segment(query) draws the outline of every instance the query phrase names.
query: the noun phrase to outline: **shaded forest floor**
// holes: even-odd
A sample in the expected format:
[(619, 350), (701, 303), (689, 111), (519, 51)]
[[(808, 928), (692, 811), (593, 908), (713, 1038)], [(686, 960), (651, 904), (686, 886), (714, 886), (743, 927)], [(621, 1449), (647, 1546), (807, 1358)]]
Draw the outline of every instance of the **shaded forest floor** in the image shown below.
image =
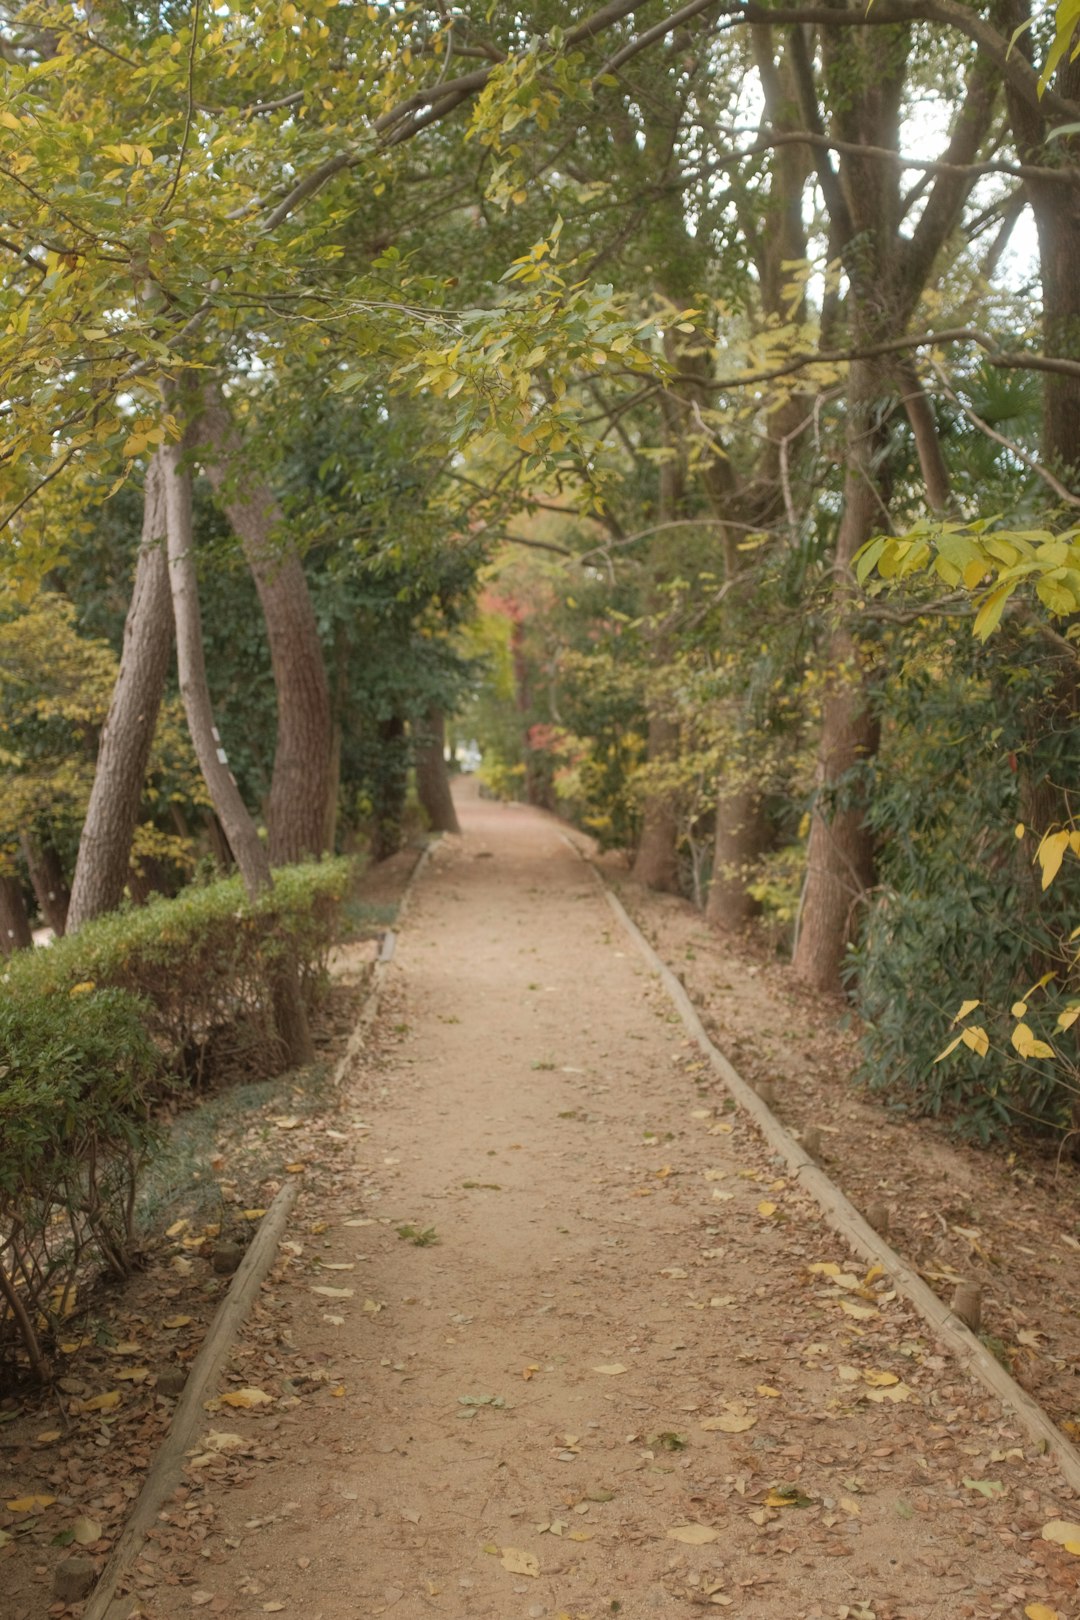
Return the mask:
[[(194, 1613), (412, 1620), (594, 1620), (719, 1609), (767, 1620), (928, 1620), (934, 1616), (1075, 1615), (1080, 1559), (1039, 1535), (1048, 1519), (1079, 1517), (1070, 1493), (995, 1402), (957, 1370), (884, 1278), (858, 1267), (728, 1102), (557, 826), (528, 810), (467, 802), (465, 838), (446, 840), (420, 882), (398, 947), (374, 1040), (337, 1096), (289, 1089), (223, 1114), (206, 1138), (203, 1171), (231, 1233), (292, 1173), (304, 1186), (280, 1258), (240, 1339), (186, 1476), (135, 1567), (130, 1613), (165, 1620)], [(1066, 1391), (1076, 1265), (1058, 1238), (1076, 1230), (1047, 1166), (1003, 1167), (846, 1089), (850, 1053), (828, 1009), (800, 997), (772, 964), (715, 947), (693, 913), (672, 902), (626, 896), (715, 1023), (717, 1038), (749, 1080), (772, 1079), (783, 1118), (823, 1128), (825, 1163), (858, 1203), (885, 1198), (902, 1244), (911, 1230), (926, 1270), (972, 1272), (971, 1245), (986, 1251), (990, 1327), (1019, 1349), (1041, 1399)], [(71, 1358), (83, 1410), (18, 1414), (1, 1429), (0, 1496), (56, 1495), (48, 1507), (5, 1513), (0, 1566), (16, 1620), (48, 1614), (56, 1540), (84, 1518), (103, 1533), (87, 1550), (102, 1558), (168, 1418), (161, 1373), (182, 1371), (221, 1288), (203, 1210), (171, 1236), (172, 1251), (125, 1295), (112, 1338)], [(996, 1258), (1026, 1248), (1043, 1272), (1030, 1296)], [(120, 1400), (87, 1410), (91, 1390)]]

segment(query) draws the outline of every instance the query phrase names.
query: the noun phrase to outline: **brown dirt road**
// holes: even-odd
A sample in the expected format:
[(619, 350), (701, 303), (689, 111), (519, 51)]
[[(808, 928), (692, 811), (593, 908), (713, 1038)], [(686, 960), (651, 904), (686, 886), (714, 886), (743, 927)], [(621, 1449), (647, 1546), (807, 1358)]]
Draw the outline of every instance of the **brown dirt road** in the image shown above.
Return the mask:
[[(1003, 1411), (943, 1356), (885, 1278), (866, 1277), (723, 1099), (662, 994), (552, 822), (528, 810), (467, 801), (464, 838), (444, 841), (419, 883), (399, 942), (384, 1023), (403, 1037), (355, 1079), (326, 1129), (356, 1142), (349, 1174), (310, 1175), (285, 1255), (234, 1358), (227, 1390), (261, 1389), (269, 1403), (207, 1413), (207, 1430), (242, 1438), (208, 1443), (162, 1521), (163, 1546), (182, 1530), (197, 1554), (165, 1585), (150, 1548), (141, 1611), (156, 1620), (206, 1613), (303, 1615), (308, 1620), (559, 1620), (691, 1615), (705, 1608), (768, 1619), (937, 1620), (996, 1614), (1077, 1620), (1077, 1558), (1038, 1535), (1048, 1519), (1080, 1517), (1053, 1468), (1026, 1448)], [(404, 1225), (438, 1239), (423, 1247), (398, 1234)]]

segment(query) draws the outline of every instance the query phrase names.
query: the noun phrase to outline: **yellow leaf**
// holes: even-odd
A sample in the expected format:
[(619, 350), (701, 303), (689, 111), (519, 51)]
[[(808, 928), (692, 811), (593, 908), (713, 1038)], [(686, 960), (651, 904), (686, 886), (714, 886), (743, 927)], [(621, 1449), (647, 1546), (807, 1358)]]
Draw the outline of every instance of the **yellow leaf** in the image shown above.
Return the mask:
[(26, 1496), (4, 1501), (4, 1506), (9, 1512), (18, 1513), (25, 1513), (43, 1510), (54, 1504), (56, 1500), (55, 1496), (40, 1494), (31, 1494)]
[(878, 1311), (873, 1307), (858, 1305), (851, 1301), (845, 1299), (840, 1301), (841, 1309), (847, 1314), (857, 1320), (871, 1320), (878, 1317)]
[(764, 1218), (768, 1218), (774, 1215), (777, 1210), (777, 1205), (770, 1201), (764, 1200), (758, 1203), (757, 1208), (758, 1214)]
[(192, 1318), (188, 1315), (175, 1315), (168, 1318), (163, 1319), (162, 1326), (169, 1330), (176, 1330), (187, 1326), (192, 1322)]
[(962, 1036), (957, 1036), (938, 1054), (934, 1060), (935, 1064), (940, 1062), (947, 1057), (961, 1044)]
[(68, 993), (72, 996), (76, 996), (91, 993), (95, 988), (95, 981), (84, 981), (73, 985)]
[(610, 1364), (603, 1364), (592, 1367), (593, 1372), (609, 1376), (614, 1376), (625, 1374), (628, 1370), (626, 1366), (620, 1363), (614, 1363)]
[(165, 1236), (171, 1238), (176, 1237), (186, 1230), (190, 1223), (189, 1218), (181, 1218), (172, 1224), (166, 1231)]
[(1080, 1523), (1060, 1520), (1053, 1520), (1044, 1525), (1040, 1533), (1043, 1539), (1062, 1546), (1073, 1555), (1080, 1555)]
[(60, 1438), (62, 1431), (54, 1430), (50, 1430), (38, 1434), (35, 1438), (37, 1443), (42, 1444), (48, 1444), (53, 1442)]
[(313, 1286), (310, 1291), (321, 1296), (339, 1299), (354, 1297), (354, 1290), (350, 1288), (337, 1288), (329, 1286)]
[(781, 1391), (769, 1385), (762, 1384), (756, 1387), (756, 1394), (764, 1397), (777, 1399), (781, 1398)]
[(1055, 1054), (1047, 1043), (1036, 1038), (1030, 1026), (1024, 1022), (1019, 1022), (1011, 1033), (1011, 1043), (1019, 1054), (1025, 1058), (1053, 1058)]
[(581, 1530), (570, 1531), (566, 1539), (576, 1542), (586, 1542), (593, 1539), (594, 1532)]
[(299, 1128), (303, 1122), (301, 1118), (297, 1116), (283, 1116), (274, 1118), (271, 1122), (279, 1129), (284, 1130), (293, 1130)]
[(273, 1398), (262, 1389), (248, 1387), (228, 1392), (219, 1397), (221, 1403), (235, 1408), (248, 1409), (271, 1403)]
[(755, 1426), (758, 1420), (757, 1414), (746, 1412), (741, 1413), (732, 1411), (718, 1416), (702, 1420), (698, 1426), (704, 1431), (732, 1434), (745, 1432)]
[(857, 1501), (849, 1496), (841, 1496), (839, 1499), (839, 1505), (844, 1512), (853, 1517), (861, 1516), (861, 1508)]
[(694, 1546), (706, 1545), (719, 1539), (720, 1533), (717, 1529), (695, 1522), (669, 1527), (666, 1533), (667, 1539)]
[(374, 1315), (378, 1314), (385, 1308), (383, 1303), (370, 1298), (365, 1298), (362, 1308), (364, 1312)]
[(1044, 1603), (1034, 1602), (1025, 1606), (1024, 1614), (1027, 1620), (1061, 1620), (1057, 1611)]
[(901, 1380), (894, 1374), (889, 1372), (872, 1370), (865, 1370), (862, 1375), (865, 1382), (873, 1387), (888, 1387), (898, 1384)]
[(964, 1001), (954, 1018), (952, 1023), (956, 1024), (966, 1017), (981, 1004), (980, 999), (970, 999)]
[(511, 1547), (503, 1547), (501, 1551), (500, 1562), (503, 1568), (514, 1574), (523, 1575), (534, 1578), (539, 1575), (539, 1563), (535, 1555), (523, 1550)]
[(294, 1162), (284, 1166), (287, 1173), (294, 1174), (301, 1174), (305, 1169), (307, 1165), (303, 1162)]
[(261, 1219), (266, 1213), (266, 1208), (251, 1208), (242, 1211), (242, 1215), (245, 1220), (253, 1221)]
[(74, 1522), (72, 1529), (75, 1542), (82, 1546), (89, 1546), (101, 1539), (102, 1527), (98, 1522), (84, 1516), (79, 1516)]
[(989, 1047), (989, 1041), (986, 1029), (982, 1026), (966, 1027), (962, 1033), (961, 1039), (966, 1046), (980, 1056), (985, 1056)]
[(1036, 858), (1042, 870), (1041, 886), (1044, 891), (1050, 886), (1060, 869), (1064, 855), (1070, 844), (1070, 834), (1066, 829), (1056, 833), (1044, 835), (1037, 849)]
[(1070, 1006), (1058, 1015), (1057, 1023), (1059, 1028), (1067, 1031), (1080, 1017), (1080, 1002)]
[(116, 1390), (100, 1394), (83, 1401), (74, 1403), (74, 1409), (81, 1412), (104, 1411), (110, 1411), (119, 1406), (121, 1399), (120, 1392)]
[(914, 1393), (905, 1383), (899, 1382), (892, 1386), (870, 1390), (867, 1394), (867, 1400), (879, 1403), (899, 1403), (909, 1400)]

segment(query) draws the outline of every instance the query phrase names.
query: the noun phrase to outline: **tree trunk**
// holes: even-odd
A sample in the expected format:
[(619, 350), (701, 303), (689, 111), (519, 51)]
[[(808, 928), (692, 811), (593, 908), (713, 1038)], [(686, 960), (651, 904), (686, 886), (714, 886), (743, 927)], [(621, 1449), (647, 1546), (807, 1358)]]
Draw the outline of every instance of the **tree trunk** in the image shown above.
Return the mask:
[(816, 770), (816, 790), (808, 852), (808, 865), (793, 965), (796, 975), (814, 988), (837, 991), (841, 986), (841, 966), (855, 927), (859, 899), (874, 880), (873, 838), (865, 819), (866, 783), (858, 780), (857, 770), (877, 753), (878, 723), (870, 711), (858, 646), (848, 624), (853, 594), (851, 567), (856, 552), (884, 523), (873, 463), (874, 404), (881, 391), (875, 367), (866, 361), (851, 363), (846, 434), (848, 462), (844, 488), (844, 509), (837, 542), (836, 626), (829, 650), (830, 670)]
[(201, 455), (207, 475), (239, 539), (255, 581), (267, 628), (277, 703), (277, 736), (267, 818), (271, 865), (284, 864), (319, 855), (325, 850), (331, 777), (332, 733), (329, 691), (321, 645), (304, 570), (294, 546), (277, 538), (283, 516), (272, 490), (261, 475), (244, 466), (244, 446), (218, 385), (206, 386), (197, 419), (192, 423), (192, 442)]
[[(181, 467), (183, 448), (172, 444), (163, 451), (169, 572), (175, 624), (180, 691), (196, 756), (217, 816), (238, 865), (250, 898), (256, 899), (272, 887), (270, 860), (232, 776), (214, 721), (207, 680), (192, 533), (190, 473)], [(314, 1052), (301, 997), (296, 962), (287, 954), (271, 983), (275, 1022), (290, 1064), (305, 1065), (314, 1061)]]
[(433, 708), (428, 712), (416, 738), (415, 768), (418, 795), (432, 831), (460, 834), (460, 828), (450, 788), (450, 783), (445, 756), (445, 718), (441, 709)]
[(402, 848), (404, 811), (407, 794), (407, 757), (404, 720), (397, 715), (378, 723), (378, 757), (373, 793), (373, 827), (370, 849), (372, 859), (377, 862), (388, 858)]
[(123, 897), (146, 771), (172, 649), (172, 612), (165, 547), (164, 471), (160, 452), (151, 459), (146, 477), (142, 536), (125, 630), (120, 668), (100, 742), (94, 781), (81, 835), (67, 918), (67, 931), (72, 934), (85, 922), (117, 907)]
[(0, 874), (0, 955), (10, 955), (16, 950), (33, 948), (33, 939), (21, 884), (17, 876)]
[(70, 901), (70, 895), (59, 855), (47, 835), (43, 837), (33, 830), (24, 830), (20, 835), (20, 843), (41, 916), (57, 938), (64, 936)]
[(708, 924), (719, 929), (737, 929), (758, 912), (759, 906), (747, 890), (756, 858), (768, 847), (768, 835), (761, 798), (751, 785), (728, 792), (722, 791), (718, 802), (712, 876), (705, 908), (705, 917)]
[[(669, 790), (649, 791), (645, 798), (641, 834), (632, 870), (633, 878), (652, 889), (661, 892), (680, 893), (677, 851), (678, 839), (678, 818), (673, 795)], [(647, 738), (648, 762), (661, 764), (674, 759), (678, 745), (678, 727), (665, 713), (656, 708), (649, 715)]]

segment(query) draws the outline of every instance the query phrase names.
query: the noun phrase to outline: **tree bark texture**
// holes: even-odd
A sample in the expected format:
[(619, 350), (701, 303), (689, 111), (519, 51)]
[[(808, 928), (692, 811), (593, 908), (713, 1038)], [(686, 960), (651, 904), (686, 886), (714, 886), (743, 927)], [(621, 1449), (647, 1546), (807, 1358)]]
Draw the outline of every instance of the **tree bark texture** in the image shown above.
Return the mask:
[(386, 859), (402, 848), (404, 815), (407, 793), (407, 775), (408, 757), (404, 720), (397, 715), (378, 722), (378, 768), (373, 787), (372, 832), (370, 852), (374, 862)]
[(329, 690), (321, 645), (303, 566), (294, 546), (277, 538), (283, 520), (280, 507), (264, 476), (244, 465), (244, 445), (219, 387), (206, 386), (198, 415), (192, 425), (192, 443), (240, 541), (256, 585), (267, 628), (277, 703), (277, 738), (267, 816), (271, 864), (284, 864), (320, 855), (326, 847), (333, 741)]
[(840, 989), (842, 962), (857, 923), (860, 897), (874, 880), (873, 836), (866, 824), (866, 784), (858, 780), (857, 770), (876, 754), (879, 725), (870, 711), (858, 646), (848, 624), (853, 589), (851, 567), (856, 551), (882, 526), (882, 511), (872, 463), (874, 407), (880, 389), (875, 367), (862, 362), (852, 364), (846, 433), (848, 454), (843, 513), (836, 548), (837, 591), (836, 600), (837, 625), (829, 650), (830, 672), (824, 707), (815, 778), (816, 796), (812, 819), (799, 931), (793, 965), (797, 976), (816, 989)]
[[(180, 691), (193, 747), (215, 811), (250, 896), (253, 900), (272, 887), (270, 860), (231, 773), (214, 722), (206, 672), (192, 526), (190, 473), (182, 466), (183, 446), (171, 445), (162, 452), (165, 475), (165, 502), (170, 586), (174, 613)], [(314, 1061), (314, 1050), (301, 997), (296, 963), (287, 953), (271, 984), (275, 1023), (290, 1063), (303, 1066)]]
[(47, 835), (43, 836), (37, 829), (27, 829), (20, 834), (20, 845), (42, 919), (58, 938), (65, 934), (70, 895), (60, 857)]
[(431, 829), (438, 832), (461, 833), (450, 786), (450, 781), (445, 756), (445, 718), (441, 709), (430, 709), (418, 730), (414, 757), (418, 797)]
[(759, 905), (749, 893), (747, 886), (752, 877), (755, 862), (768, 846), (768, 831), (764, 817), (762, 800), (751, 785), (729, 791), (721, 790), (717, 808), (712, 875), (705, 907), (705, 915), (708, 925), (721, 929), (737, 929), (757, 913)]
[(81, 836), (67, 917), (67, 932), (75, 932), (84, 922), (116, 908), (122, 899), (129, 872), (131, 846), (138, 820), (144, 780), (172, 650), (173, 621), (165, 543), (166, 531), (162, 453), (158, 451), (149, 464), (145, 483), (143, 528), (131, 600), (126, 619), (120, 667), (100, 741), (95, 775)]
[[(651, 791), (646, 795), (643, 811), (642, 829), (632, 871), (633, 878), (655, 891), (680, 893), (678, 858), (678, 818), (673, 795), (668, 791)], [(647, 733), (647, 756), (650, 763), (660, 764), (675, 757), (678, 746), (678, 726), (657, 706), (649, 715)]]
[(0, 874), (0, 955), (10, 955), (16, 950), (33, 948), (33, 939), (21, 884), (17, 876)]

